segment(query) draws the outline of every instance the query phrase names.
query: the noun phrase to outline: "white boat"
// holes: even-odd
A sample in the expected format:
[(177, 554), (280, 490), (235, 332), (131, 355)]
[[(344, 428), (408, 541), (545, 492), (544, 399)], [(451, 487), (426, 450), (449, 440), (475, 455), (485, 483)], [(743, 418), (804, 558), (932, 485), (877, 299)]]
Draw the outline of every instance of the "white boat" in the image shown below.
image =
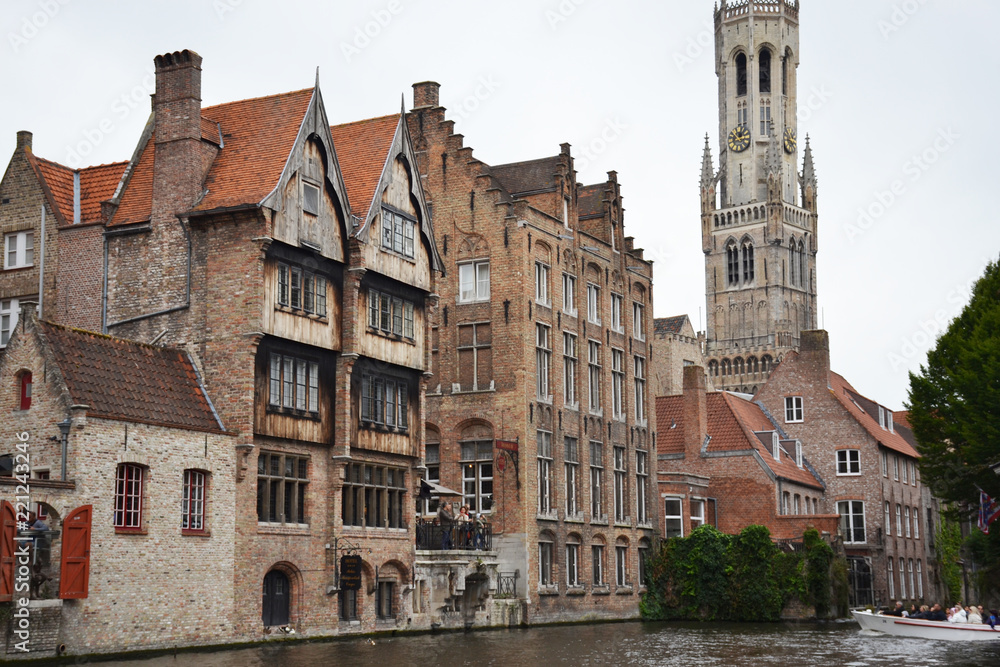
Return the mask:
[(986, 624), (950, 623), (946, 621), (934, 621), (904, 617), (878, 615), (868, 611), (852, 611), (853, 616), (863, 629), (899, 636), (932, 639), (966, 641), (995, 641), (1000, 643), (1000, 625), (995, 630)]

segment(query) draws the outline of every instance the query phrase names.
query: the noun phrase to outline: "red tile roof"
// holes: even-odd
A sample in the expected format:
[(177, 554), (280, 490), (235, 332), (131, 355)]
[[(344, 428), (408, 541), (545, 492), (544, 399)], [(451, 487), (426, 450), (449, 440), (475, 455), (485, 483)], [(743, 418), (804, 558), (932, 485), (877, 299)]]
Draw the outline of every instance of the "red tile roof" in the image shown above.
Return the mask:
[(88, 416), (99, 417), (204, 431), (222, 431), (203, 391), (192, 363), (185, 352), (177, 349), (157, 347), (65, 327), (46, 322), (39, 322), (39, 329), (46, 339), (74, 403), (88, 405)]
[[(81, 223), (97, 222), (101, 221), (101, 202), (111, 199), (120, 181), (128, 162), (125, 161), (85, 168), (80, 170)], [(68, 219), (72, 220), (72, 208)]]
[(384, 171), (389, 151), (399, 123), (400, 115), (396, 114), (363, 120), (331, 127), (331, 133), (353, 214), (364, 220), (367, 216), (374, 199), (376, 189)]
[(657, 435), (657, 452), (661, 454), (675, 454), (684, 453), (683, 410), (683, 395), (661, 396), (655, 398), (655, 404)]
[(154, 141), (151, 135), (137, 164), (134, 168), (119, 202), (118, 208), (112, 216), (108, 226), (115, 226), (146, 222), (151, 218), (154, 156)]
[[(876, 440), (884, 446), (897, 452), (912, 457), (919, 458), (919, 454), (907, 440), (898, 433), (892, 432), (880, 426), (877, 411), (878, 404), (861, 395), (840, 375), (831, 371), (829, 375), (830, 390), (840, 402), (863, 428)], [(869, 406), (867, 410), (863, 407), (864, 403)]]
[(73, 223), (74, 197), (73, 170), (65, 166), (33, 155), (35, 168), (44, 181), (52, 195), (53, 203), (67, 225)]

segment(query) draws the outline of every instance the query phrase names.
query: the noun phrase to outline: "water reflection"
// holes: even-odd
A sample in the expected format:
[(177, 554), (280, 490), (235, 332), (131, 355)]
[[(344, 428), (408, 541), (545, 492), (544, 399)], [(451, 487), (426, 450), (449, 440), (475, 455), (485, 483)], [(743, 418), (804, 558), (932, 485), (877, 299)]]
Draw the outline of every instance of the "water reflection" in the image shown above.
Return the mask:
[(708, 667), (714, 665), (812, 665), (866, 667), (910, 665), (953, 665), (993, 667), (1000, 663), (1000, 632), (995, 645), (971, 644), (894, 637), (864, 632), (853, 622), (827, 624), (771, 625), (757, 624), (643, 624), (637, 623), (567, 626), (396, 637), (374, 638), (374, 646), (365, 638), (324, 642), (269, 645), (251, 649), (161, 657), (138, 661), (115, 661), (105, 665), (144, 667), (173, 667), (192, 665), (211, 667), (249, 667), (279, 665), (286, 667), (338, 664), (357, 666), (428, 667), (435, 665), (502, 666), (519, 665), (668, 665)]

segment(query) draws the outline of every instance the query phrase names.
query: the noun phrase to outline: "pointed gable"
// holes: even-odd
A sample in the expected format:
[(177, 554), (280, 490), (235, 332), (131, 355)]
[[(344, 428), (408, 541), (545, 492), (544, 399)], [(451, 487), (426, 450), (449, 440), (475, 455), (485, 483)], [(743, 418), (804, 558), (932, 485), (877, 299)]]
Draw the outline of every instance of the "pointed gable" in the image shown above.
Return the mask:
[(400, 120), (399, 113), (334, 126), (330, 128), (353, 214), (363, 221), (367, 219), (375, 199), (375, 193), (386, 167), (390, 151)]
[(65, 224), (72, 223), (74, 216), (74, 170), (52, 161), (29, 154), (29, 160), (42, 182), (43, 189), (47, 188), (50, 195), (52, 204), (57, 216)]

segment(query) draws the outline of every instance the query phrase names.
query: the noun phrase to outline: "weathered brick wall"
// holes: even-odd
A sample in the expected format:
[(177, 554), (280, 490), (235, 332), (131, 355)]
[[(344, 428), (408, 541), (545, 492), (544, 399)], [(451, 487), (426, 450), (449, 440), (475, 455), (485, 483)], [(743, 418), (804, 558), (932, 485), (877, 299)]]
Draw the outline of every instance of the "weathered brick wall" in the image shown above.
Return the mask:
[(92, 224), (61, 227), (58, 232), (59, 254), (58, 272), (55, 277), (58, 287), (56, 300), (44, 315), (45, 319), (69, 326), (101, 333), (102, 322), (103, 254), (103, 227), (100, 223)]

